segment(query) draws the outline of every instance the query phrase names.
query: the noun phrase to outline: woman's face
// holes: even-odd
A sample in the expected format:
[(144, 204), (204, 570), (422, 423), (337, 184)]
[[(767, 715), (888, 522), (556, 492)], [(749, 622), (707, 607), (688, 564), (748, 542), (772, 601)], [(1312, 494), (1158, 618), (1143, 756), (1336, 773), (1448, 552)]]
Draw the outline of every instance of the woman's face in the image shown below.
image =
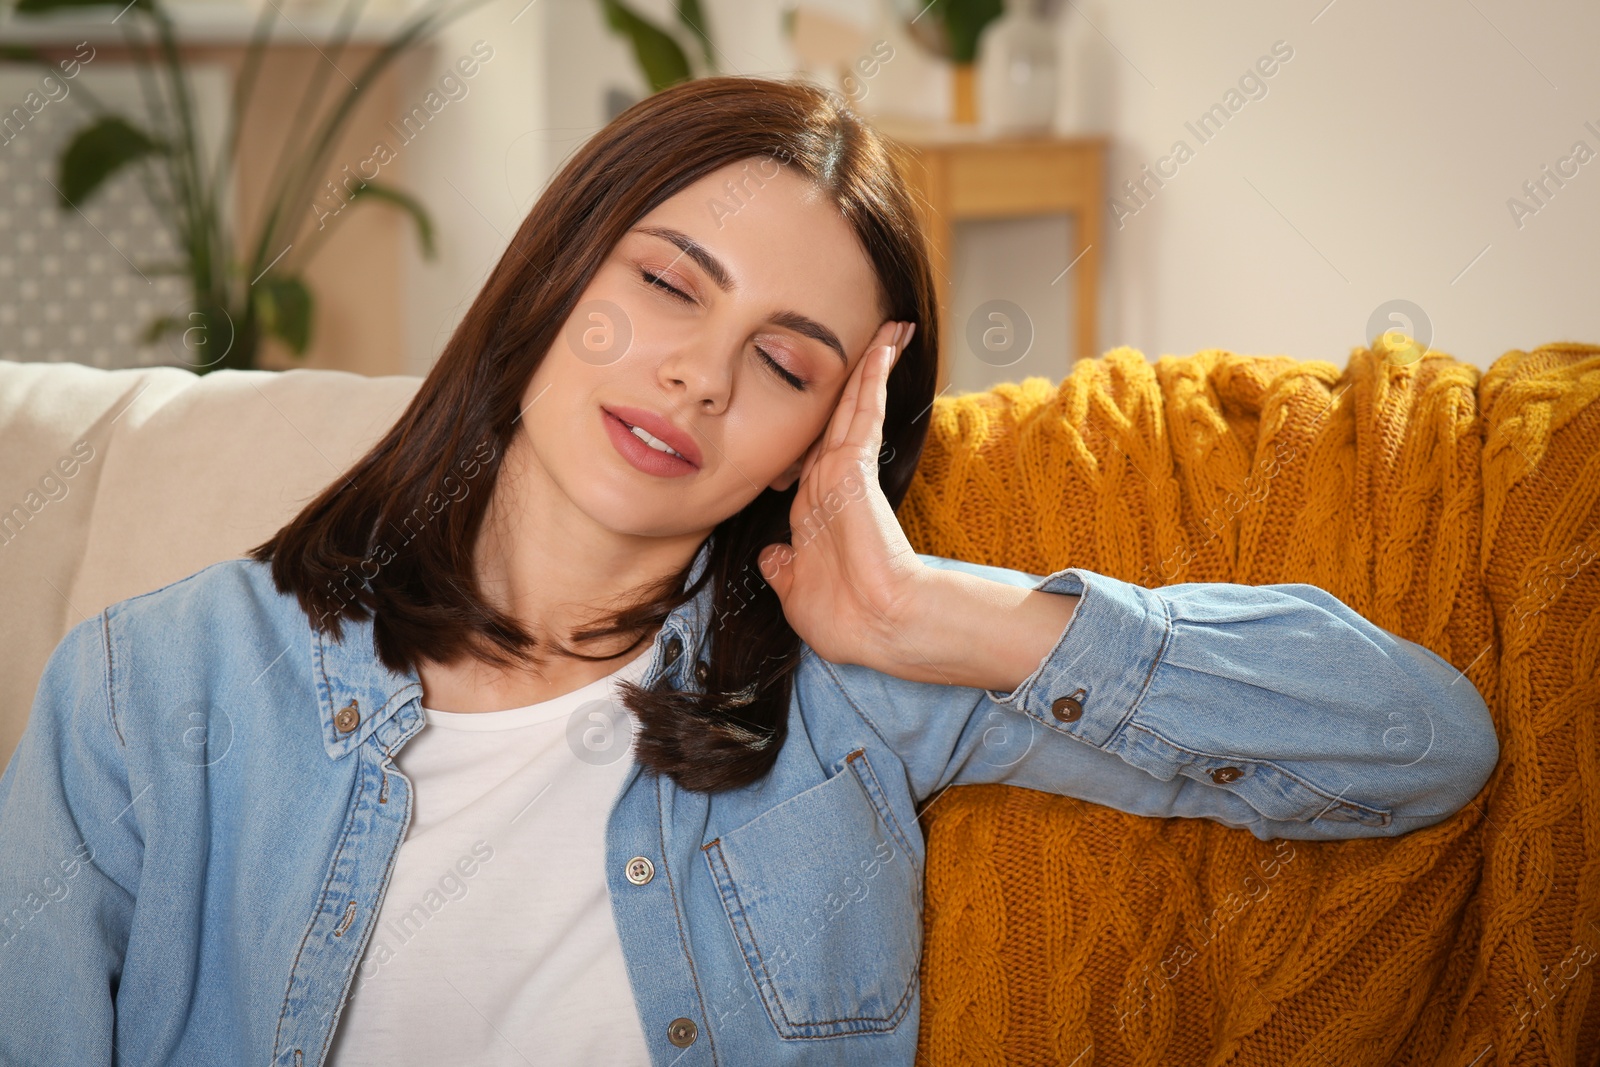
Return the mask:
[[(582, 295), (523, 396), (525, 436), (537, 463), (565, 496), (597, 523), (621, 533), (656, 536), (703, 534), (768, 488), (783, 490), (796, 480), (804, 454), (823, 431), (846, 383), (886, 316), (876, 275), (850, 227), (805, 179), (765, 156), (712, 171), (650, 212), (617, 243)], [(688, 463), (655, 449), (626, 427), (640, 426), (687, 457)]]

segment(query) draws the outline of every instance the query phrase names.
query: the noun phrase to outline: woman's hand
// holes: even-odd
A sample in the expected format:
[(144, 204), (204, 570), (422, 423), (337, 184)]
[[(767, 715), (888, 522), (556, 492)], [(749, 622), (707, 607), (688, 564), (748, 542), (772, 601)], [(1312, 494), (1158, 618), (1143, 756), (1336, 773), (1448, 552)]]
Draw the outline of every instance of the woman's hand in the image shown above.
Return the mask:
[(1020, 588), (948, 569), (934, 569), (919, 561), (879, 486), (878, 469), (889, 367), (914, 330), (914, 324), (890, 322), (881, 327), (856, 367), (827, 428), (804, 459), (790, 518), (793, 545), (767, 545), (758, 558), (762, 574), (777, 593), (789, 624), (816, 653), (830, 662), (857, 664), (910, 680), (1012, 691), (1037, 668), (1072, 619), (1078, 596)]
[(851, 376), (827, 427), (805, 456), (791, 512), (791, 544), (768, 545), (759, 556), (760, 571), (779, 596), (787, 620), (801, 638), (825, 660), (877, 667), (905, 659), (904, 637), (896, 621), (928, 568), (918, 560), (878, 482), (888, 371), (915, 331), (915, 324), (890, 321), (881, 326)]

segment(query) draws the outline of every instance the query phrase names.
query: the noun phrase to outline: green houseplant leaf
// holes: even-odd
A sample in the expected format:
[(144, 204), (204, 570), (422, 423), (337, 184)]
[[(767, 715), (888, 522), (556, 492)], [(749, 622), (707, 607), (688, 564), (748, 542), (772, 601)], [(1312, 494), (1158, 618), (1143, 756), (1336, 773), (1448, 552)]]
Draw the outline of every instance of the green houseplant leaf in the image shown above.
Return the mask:
[(183, 320), (176, 316), (160, 316), (150, 321), (139, 335), (139, 340), (145, 344), (151, 344), (158, 341), (167, 334), (180, 328), (184, 325)]
[(313, 299), (309, 289), (298, 276), (270, 276), (257, 282), (254, 288), (256, 305), (262, 329), (286, 342), (296, 355), (303, 355), (309, 346), (311, 330)]
[(120, 169), (148, 155), (163, 151), (162, 146), (140, 129), (119, 116), (105, 116), (78, 131), (58, 161), (57, 183), (61, 205), (67, 207), (81, 204)]
[(601, 0), (608, 24), (612, 29), (628, 38), (632, 45), (636, 59), (649, 81), (654, 92), (690, 78), (691, 72), (687, 56), (675, 39), (660, 27), (636, 13), (619, 0)]
[(949, 34), (952, 61), (959, 64), (973, 63), (976, 59), (978, 42), (984, 28), (1003, 13), (1003, 0), (941, 0), (935, 9), (941, 16)]
[[(205, 151), (199, 136), (198, 108), (177, 21), (163, 0), (12, 0), (15, 15), (45, 17), (89, 9), (119, 8), (121, 22), (147, 119), (118, 117), (82, 85), (77, 87), (93, 116), (57, 158), (60, 209), (68, 212), (132, 163), (180, 261), (159, 270), (186, 277), (194, 311), (150, 320), (140, 338), (147, 344), (179, 335), (182, 359), (198, 373), (254, 366), (259, 339), (277, 336), (300, 356), (308, 350), (313, 330), (314, 300), (304, 280), (304, 265), (320, 241), (300, 235), (304, 217), (293, 209), (311, 201), (350, 118), (377, 77), (399, 57), (433, 38), (436, 32), (489, 0), (423, 0), (364, 62), (346, 89), (327, 90), (346, 43), (351, 39), (366, 0), (334, 0), (340, 10), (320, 52), (326, 61), (307, 80), (274, 169), (261, 183), (260, 213), (238, 234), (226, 208), (238, 161), (240, 137), (255, 82), (282, 11), (274, 0), (260, 5), (236, 82), (227, 123), (214, 155)], [(400, 190), (369, 186), (364, 191), (411, 214), (425, 257), (434, 256), (433, 222), (417, 200)], [(42, 53), (25, 45), (0, 44), (0, 58), (48, 65)]]
[(409, 194), (386, 185), (365, 181), (352, 193), (352, 199), (365, 196), (375, 198), (391, 204), (407, 212), (416, 224), (418, 241), (424, 258), (433, 259), (436, 255), (431, 218), (421, 203)]
[(717, 68), (705, 14), (698, 0), (677, 0), (675, 7), (677, 17), (699, 40), (705, 64), (708, 70), (715, 72)]
[(139, 336), (141, 343), (153, 344), (169, 336), (175, 337), (173, 350), (190, 369), (202, 373), (215, 369), (237, 342), (238, 330), (226, 308), (216, 304), (206, 304), (183, 313), (160, 316), (149, 321)]

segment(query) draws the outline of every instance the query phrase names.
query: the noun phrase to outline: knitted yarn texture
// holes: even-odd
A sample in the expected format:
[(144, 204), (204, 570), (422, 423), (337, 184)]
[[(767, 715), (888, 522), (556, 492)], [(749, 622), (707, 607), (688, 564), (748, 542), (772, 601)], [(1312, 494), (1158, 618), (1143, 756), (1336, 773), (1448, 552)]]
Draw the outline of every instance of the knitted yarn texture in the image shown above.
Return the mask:
[(935, 402), (924, 457), (898, 516), (916, 550), (1042, 574), (1073, 565), (1152, 587), (1187, 581), (1317, 584), (1381, 627), (1430, 648), (1457, 667), (1482, 692), (1496, 723), (1502, 759), (1478, 798), (1449, 820), (1393, 839), (1267, 841), (1204, 819), (1142, 817), (1051, 793), (998, 785), (962, 786), (932, 798), (921, 821), (929, 840), (919, 1064), (1110, 1066), (1183, 1064), (1318, 1067), (1573, 1065), (1600, 1063), (1600, 997), (1592, 996), (1600, 961), (1600, 757), (1600, 347), (1564, 343), (1504, 354), (1485, 372), (1442, 353), (1380, 342), (1353, 352), (1343, 372), (1329, 362), (1208, 350), (1154, 362), (1126, 346), (1078, 363), (1059, 384), (1037, 377)]

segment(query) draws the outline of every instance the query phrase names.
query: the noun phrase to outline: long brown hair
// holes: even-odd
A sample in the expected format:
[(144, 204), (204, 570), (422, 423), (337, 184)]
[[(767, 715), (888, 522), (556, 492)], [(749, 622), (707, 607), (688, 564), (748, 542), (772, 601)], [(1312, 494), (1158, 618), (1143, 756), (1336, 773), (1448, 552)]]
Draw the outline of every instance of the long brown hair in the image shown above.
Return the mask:
[[(923, 447), (936, 384), (937, 318), (931, 268), (912, 202), (884, 141), (835, 94), (804, 81), (727, 76), (684, 82), (635, 103), (584, 144), (561, 169), (537, 201), (401, 418), (359, 461), (249, 556), (268, 562), (279, 592), (293, 592), (316, 627), (341, 638), (341, 619), (374, 619), (374, 651), (391, 671), (415, 670), (420, 658), (447, 663), (469, 656), (507, 668), (541, 661), (543, 648), (580, 659), (609, 659), (619, 654), (585, 655), (527, 629), (484, 599), (475, 577), (473, 551), (529, 380), (558, 337), (575, 303), (614, 246), (643, 215), (708, 172), (743, 159), (769, 158), (794, 169), (825, 193), (856, 234), (878, 277), (889, 318), (917, 322), (916, 333), (889, 376), (878, 484), (893, 508), (904, 498)], [(752, 783), (769, 771), (785, 739), (792, 679), (803, 649), (755, 562), (764, 545), (791, 539), (789, 514), (796, 486), (780, 492), (769, 489), (713, 529), (706, 568), (691, 585), (688, 567), (641, 590), (641, 598), (573, 637), (635, 636), (634, 648), (674, 610), (712, 583), (709, 651), (700, 691), (671, 688), (664, 673), (653, 690), (627, 682), (618, 691), (637, 719), (636, 759), (689, 790), (717, 791)]]

